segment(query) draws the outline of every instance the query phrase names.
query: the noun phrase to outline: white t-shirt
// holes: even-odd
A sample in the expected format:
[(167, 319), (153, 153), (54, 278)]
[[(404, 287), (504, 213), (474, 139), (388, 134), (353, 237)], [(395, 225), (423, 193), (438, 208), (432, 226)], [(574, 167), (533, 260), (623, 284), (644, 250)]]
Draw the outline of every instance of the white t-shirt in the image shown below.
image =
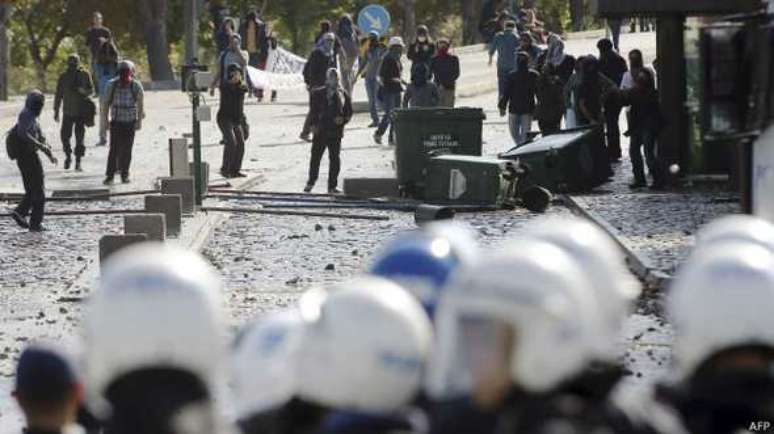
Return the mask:
[[(634, 87), (634, 78), (633, 78), (630, 70), (624, 73), (624, 75), (620, 84), (620, 89), (625, 90), (630, 89)], [(652, 74), (655, 82), (657, 83), (655, 70), (650, 66), (645, 66), (645, 70)]]

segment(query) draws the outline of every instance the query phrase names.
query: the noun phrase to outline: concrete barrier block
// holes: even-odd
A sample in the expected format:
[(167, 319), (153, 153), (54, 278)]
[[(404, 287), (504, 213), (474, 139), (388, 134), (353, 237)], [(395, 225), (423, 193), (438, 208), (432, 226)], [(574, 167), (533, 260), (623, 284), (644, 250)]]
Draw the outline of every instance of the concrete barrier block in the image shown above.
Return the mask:
[(124, 232), (128, 234), (146, 234), (149, 241), (158, 241), (163, 242), (166, 238), (166, 230), (165, 215), (162, 213), (148, 213), (146, 214), (129, 214), (124, 216)]
[(99, 253), (100, 265), (104, 264), (109, 257), (119, 251), (129, 246), (149, 240), (146, 234), (125, 234), (123, 235), (106, 235), (101, 238), (99, 242)]
[[(203, 161), (201, 164), (201, 172), (203, 177), (202, 182), (203, 190), (203, 194), (206, 194), (208, 190), (210, 176), (210, 166), (208, 162)], [(195, 163), (191, 162), (189, 165), (189, 170), (191, 174), (190, 176), (195, 176), (196, 171), (195, 167)]]
[(393, 178), (346, 178), (344, 181), (344, 192), (346, 196), (361, 198), (392, 197), (395, 198), (399, 197), (399, 192), (397, 180)]
[(169, 140), (169, 155), (170, 177), (175, 178), (187, 177), (191, 176), (188, 154), (188, 140), (184, 138), (174, 138)]
[(162, 194), (177, 194), (181, 196), (182, 202), (182, 214), (192, 214), (195, 212), (194, 191), (194, 177), (186, 177), (184, 178), (161, 178), (161, 190)]
[(169, 195), (162, 194), (160, 195), (151, 195), (145, 196), (145, 211), (151, 213), (158, 213), (164, 215), (165, 225), (165, 231), (167, 235), (176, 237), (180, 234), (182, 225), (182, 200), (181, 195), (177, 194)]
[(111, 193), (109, 189), (103, 189), (72, 189), (54, 190), (52, 193), (52, 197), (57, 198), (57, 197), (80, 198), (91, 198), (96, 197), (100, 200), (109, 201), (110, 199), (109, 194)]

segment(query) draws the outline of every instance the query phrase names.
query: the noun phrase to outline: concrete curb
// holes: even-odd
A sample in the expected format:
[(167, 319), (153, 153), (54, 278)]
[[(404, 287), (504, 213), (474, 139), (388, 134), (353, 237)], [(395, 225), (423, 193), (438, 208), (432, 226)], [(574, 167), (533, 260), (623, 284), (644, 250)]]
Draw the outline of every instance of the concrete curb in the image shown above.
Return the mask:
[(624, 241), (622, 234), (605, 219), (595, 212), (589, 209), (583, 199), (564, 194), (560, 196), (565, 205), (575, 214), (580, 215), (600, 227), (612, 237), (625, 253), (628, 266), (634, 275), (645, 282), (648, 287), (663, 288), (668, 285), (672, 277), (657, 269), (648, 257), (629, 248)]

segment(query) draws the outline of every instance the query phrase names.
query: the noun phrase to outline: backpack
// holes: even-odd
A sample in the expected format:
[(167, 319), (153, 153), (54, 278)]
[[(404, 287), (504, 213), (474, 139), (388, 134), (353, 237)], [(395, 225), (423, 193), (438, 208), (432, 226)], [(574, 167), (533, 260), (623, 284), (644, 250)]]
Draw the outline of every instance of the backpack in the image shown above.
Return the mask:
[(16, 160), (19, 156), (23, 144), (19, 137), (17, 133), (17, 128), (15, 124), (6, 134), (6, 148), (7, 154), (10, 160)]

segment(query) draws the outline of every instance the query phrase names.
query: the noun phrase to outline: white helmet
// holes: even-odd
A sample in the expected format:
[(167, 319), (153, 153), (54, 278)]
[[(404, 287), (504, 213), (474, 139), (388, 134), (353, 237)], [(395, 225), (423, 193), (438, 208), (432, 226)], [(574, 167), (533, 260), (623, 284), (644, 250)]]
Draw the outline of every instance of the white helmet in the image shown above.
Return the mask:
[(431, 323), (419, 302), (404, 289), (385, 279), (374, 277), (360, 277), (329, 289), (329, 294), (320, 307), (319, 317), (307, 325), (299, 368), (299, 397), (327, 407), (381, 414), (392, 412), (410, 403), (419, 390), (423, 369), (431, 344)]
[[(534, 392), (550, 391), (560, 383), (581, 372), (591, 360), (591, 346), (596, 330), (590, 319), (596, 314), (589, 282), (576, 261), (556, 246), (536, 240), (523, 240), (520, 244), (484, 258), (474, 266), (460, 271), (441, 298), (435, 319), (437, 348), (432, 355), (428, 371), (427, 392), (434, 398), (453, 398), (470, 394), (476, 382), (476, 373), (491, 363), (492, 355), (505, 351), (511, 380), (523, 389)], [(513, 334), (513, 344), (497, 342), (503, 325)]]
[(389, 39), (388, 47), (396, 46), (405, 47), (405, 45), (402, 37), (398, 36), (394, 36)]
[(238, 419), (247, 419), (257, 414), (283, 405), (291, 400), (297, 393), (297, 368), (298, 356), (302, 343), (304, 324), (299, 311), (293, 309), (267, 314), (245, 329), (238, 338), (232, 359), (233, 381), (233, 394)]
[(640, 291), (639, 283), (627, 270), (624, 257), (620, 248), (606, 232), (588, 221), (576, 218), (549, 218), (523, 228), (526, 236), (550, 243), (562, 249), (573, 257), (582, 267), (591, 282), (592, 296), (600, 313), (598, 320), (600, 334), (598, 356), (604, 359), (613, 359), (617, 357), (616, 344), (620, 336), (622, 325)]
[(747, 241), (755, 243), (774, 251), (774, 226), (769, 222), (758, 217), (747, 215), (730, 215), (715, 220), (710, 223), (701, 229), (697, 235), (697, 246), (705, 248), (713, 243), (722, 241), (735, 240)]
[(196, 253), (158, 243), (144, 243), (118, 252), (105, 263), (99, 288), (92, 296), (85, 320), (85, 381), (89, 389), (89, 394), (98, 407), (107, 387), (116, 379), (138, 369), (157, 367), (177, 368), (193, 374), (212, 387), (223, 353), (224, 331), (220, 297), (221, 285), (219, 277), (209, 264)]
[(725, 241), (708, 246), (706, 250), (693, 255), (678, 273), (671, 287), (666, 306), (670, 318), (675, 328), (676, 338), (674, 350), (676, 363), (681, 375), (689, 376), (703, 360), (720, 350), (739, 345), (760, 344), (774, 347), (774, 255), (768, 249), (750, 242), (736, 241)]
[(433, 236), (446, 239), (451, 244), (451, 249), (460, 259), (463, 266), (473, 265), (480, 255), (480, 249), (474, 231), (466, 224), (454, 221), (436, 221), (424, 225), (421, 230)]

